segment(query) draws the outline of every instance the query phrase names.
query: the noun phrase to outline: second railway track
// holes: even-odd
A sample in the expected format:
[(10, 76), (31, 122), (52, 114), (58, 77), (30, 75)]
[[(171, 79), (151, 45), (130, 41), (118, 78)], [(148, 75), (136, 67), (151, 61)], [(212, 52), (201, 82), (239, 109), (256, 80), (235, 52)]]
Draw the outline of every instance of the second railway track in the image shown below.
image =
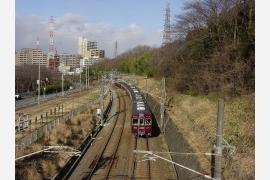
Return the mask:
[[(124, 93), (119, 93), (119, 102), (120, 100), (119, 107), (119, 111), (117, 114), (117, 120), (114, 125), (113, 129), (110, 134), (108, 139), (101, 152), (97, 157), (93, 163), (94, 163), (90, 173), (87, 177), (86, 179), (108, 179), (116, 156), (122, 136), (126, 119), (126, 102), (124, 97)], [(98, 167), (101, 167), (101, 170), (98, 170)]]

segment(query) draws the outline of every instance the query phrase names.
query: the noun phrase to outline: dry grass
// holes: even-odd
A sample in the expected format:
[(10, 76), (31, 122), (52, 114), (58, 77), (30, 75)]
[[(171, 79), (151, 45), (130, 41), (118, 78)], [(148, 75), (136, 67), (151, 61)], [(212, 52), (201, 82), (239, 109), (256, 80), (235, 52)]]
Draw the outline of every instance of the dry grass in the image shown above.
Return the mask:
[[(78, 114), (65, 124), (60, 124), (49, 133), (38, 141), (30, 146), (22, 149), (16, 150), (16, 157), (18, 157), (40, 150), (45, 146), (52, 145), (63, 145), (71, 147), (76, 149), (86, 137), (95, 127), (95, 122), (93, 122), (93, 115), (95, 114), (98, 103), (97, 103), (85, 111)], [(32, 158), (25, 161), (20, 161), (16, 162), (16, 179), (50, 179), (56, 174), (58, 170), (64, 166), (70, 155), (63, 153), (58, 153), (56, 154), (40, 154)], [(107, 105), (109, 101), (109, 96), (106, 96), (104, 105)]]
[[(46, 145), (64, 145), (69, 146), (73, 148), (77, 148), (86, 136), (91, 131), (94, 126), (91, 122), (93, 113), (95, 112), (96, 107), (95, 105), (86, 111), (74, 117), (66, 124), (60, 124), (48, 134), (43, 138), (29, 147), (16, 151), (16, 157), (19, 157), (23, 155), (28, 154), (35, 151), (40, 150)], [(59, 153), (57, 154), (51, 154), (41, 155), (41, 154), (34, 158), (23, 161), (16, 162), (16, 178), (21, 179), (19, 178), (26, 179), (32, 179), (31, 175), (36, 174), (34, 177), (37, 179), (51, 178), (58, 172), (59, 168), (63, 167), (65, 163), (69, 157), (66, 153)]]
[[(223, 173), (224, 179), (254, 179), (255, 173), (255, 105), (254, 94), (225, 100), (224, 129), (224, 137), (228, 142), (236, 147), (236, 153), (232, 156), (229, 155), (228, 150), (224, 149), (224, 154), (223, 165), (224, 169)], [(194, 152), (211, 152), (212, 149), (215, 142), (216, 122), (217, 114), (217, 98), (215, 95), (203, 96), (195, 96), (180, 94), (177, 92), (167, 88), (168, 98), (172, 97), (172, 106), (170, 113), (171, 117), (186, 140), (192, 148)], [(148, 79), (148, 86), (150, 94), (159, 102), (158, 96), (159, 96), (160, 81), (152, 79)], [(198, 160), (204, 170), (210, 174), (211, 165), (210, 162), (210, 158), (205, 156), (198, 156)], [(142, 77), (136, 76), (137, 86), (143, 90), (145, 87), (145, 81)], [(126, 78), (127, 81), (134, 82), (131, 78)]]
[[(38, 106), (39, 105), (23, 108), (16, 112), (16, 113), (21, 112), (28, 113), (26, 114), (31, 114), (32, 124), (31, 130), (32, 128), (32, 130), (39, 127), (43, 125), (40, 118), (41, 114), (47, 112), (49, 116), (47, 120), (48, 122), (54, 119), (57, 115), (61, 115), (62, 113), (61, 108), (60, 111), (57, 108), (57, 114), (55, 115), (49, 115), (50, 110), (53, 110), (57, 105), (58, 104), (64, 104), (64, 111), (63, 109), (64, 114), (76, 108), (92, 99), (96, 99), (98, 96), (98, 90), (96, 87), (95, 89), (79, 92), (63, 97), (58, 97), (52, 100), (43, 103)], [(21, 138), (29, 133), (30, 133), (30, 128), (26, 129), (26, 130), (16, 133), (16, 139), (17, 139)], [(38, 121), (36, 125), (34, 122), (35, 117), (36, 117), (38, 117)], [(18, 115), (16, 114), (14, 119), (18, 120)], [(45, 114), (44, 116), (44, 122), (45, 120)]]

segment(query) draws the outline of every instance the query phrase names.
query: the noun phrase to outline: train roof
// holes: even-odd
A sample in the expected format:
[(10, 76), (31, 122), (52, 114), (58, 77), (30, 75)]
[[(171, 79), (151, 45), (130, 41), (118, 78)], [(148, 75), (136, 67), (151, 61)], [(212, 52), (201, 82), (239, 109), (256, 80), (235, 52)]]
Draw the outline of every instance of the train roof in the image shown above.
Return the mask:
[(150, 109), (145, 99), (145, 98), (141, 92), (140, 89), (133, 85), (125, 83), (126, 82), (119, 82), (123, 85), (129, 90), (131, 96), (132, 104), (132, 114), (143, 113), (149, 114), (150, 113)]

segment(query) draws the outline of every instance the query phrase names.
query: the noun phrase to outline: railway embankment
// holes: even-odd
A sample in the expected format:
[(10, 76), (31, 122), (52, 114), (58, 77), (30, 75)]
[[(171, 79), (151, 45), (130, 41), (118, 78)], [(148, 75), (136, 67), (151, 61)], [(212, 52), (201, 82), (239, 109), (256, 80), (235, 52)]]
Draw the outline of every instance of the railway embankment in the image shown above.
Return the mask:
[[(202, 167), (201, 169), (200, 164), (197, 159), (196, 156), (184, 155), (179, 155), (180, 152), (181, 153), (193, 153), (193, 151), (191, 147), (184, 137), (183, 136), (183, 135), (178, 129), (176, 125), (167, 112), (165, 115), (164, 119), (165, 119), (167, 123), (164, 136), (170, 152), (177, 152), (178, 154), (171, 154), (171, 157), (173, 161), (187, 167), (200, 172), (203, 172)], [(197, 179), (195, 180), (204, 179), (203, 177), (197, 175), (190, 171), (184, 169), (178, 166), (174, 166), (177, 173), (178, 178), (181, 179)], [(150, 107), (155, 117), (156, 121), (159, 125), (160, 128), (160, 104), (153, 97), (149, 96), (148, 96), (147, 100)]]
[[(169, 83), (166, 87), (167, 96), (170, 104), (167, 110), (170, 114), (170, 118), (174, 124), (171, 129), (169, 120), (167, 124), (167, 134), (175, 128), (180, 132), (183, 138), (189, 145), (192, 150), (187, 153), (192, 152), (197, 153), (186, 157), (196, 156), (201, 168), (208, 174), (211, 174), (211, 157), (201, 154), (210, 152), (213, 150), (215, 142), (217, 111), (217, 106), (218, 94), (211, 93), (207, 95), (194, 95), (184, 94), (178, 91), (175, 91)], [(235, 151), (231, 151), (227, 148), (223, 149), (222, 168), (222, 175), (224, 179), (230, 179), (234, 180), (243, 179), (254, 179), (255, 175), (255, 97), (254, 93), (235, 97), (225, 97), (224, 122), (224, 131), (223, 129), (224, 138), (229, 144), (235, 147)], [(134, 84), (142, 90), (146, 90), (146, 83), (148, 88), (148, 92), (159, 104), (160, 90), (160, 83), (157, 79), (149, 78), (146, 80), (141, 76), (131, 76), (124, 79)], [(173, 141), (176, 143), (182, 143), (175, 140)], [(156, 117), (160, 117), (158, 113)], [(158, 112), (159, 108), (156, 107)]]

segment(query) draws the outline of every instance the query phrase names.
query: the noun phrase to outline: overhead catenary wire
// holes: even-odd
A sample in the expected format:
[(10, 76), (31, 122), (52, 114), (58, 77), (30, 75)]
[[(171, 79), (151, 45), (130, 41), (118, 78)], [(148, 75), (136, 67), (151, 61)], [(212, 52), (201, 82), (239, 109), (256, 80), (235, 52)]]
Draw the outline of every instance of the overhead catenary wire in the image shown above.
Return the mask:
[(216, 180), (218, 179), (213, 178), (210, 176), (194, 170), (185, 166), (175, 162), (167, 159), (163, 157), (153, 153), (154, 152), (149, 151), (145, 151), (135, 150), (132, 152), (137, 153), (145, 153), (156, 157), (171, 163), (176, 165), (187, 170), (199, 175), (204, 177), (208, 179)]
[[(44, 146), (44, 149), (38, 151), (22, 156), (15, 159), (15, 161), (26, 158), (27, 157), (29, 157), (43, 152), (48, 153), (57, 153), (61, 152), (70, 153), (76, 156), (80, 156), (81, 152), (73, 148), (66, 146)], [(64, 149), (69, 149), (73, 150), (73, 152), (67, 151), (62, 150)], [(52, 150), (54, 149), (59, 149), (57, 150)]]
[(196, 153), (192, 153), (178, 152), (161, 152), (151, 151), (152, 153), (159, 154), (168, 154), (183, 155), (207, 155), (208, 156), (217, 155), (219, 154), (211, 153), (207, 153), (209, 152), (203, 153), (202, 152)]

